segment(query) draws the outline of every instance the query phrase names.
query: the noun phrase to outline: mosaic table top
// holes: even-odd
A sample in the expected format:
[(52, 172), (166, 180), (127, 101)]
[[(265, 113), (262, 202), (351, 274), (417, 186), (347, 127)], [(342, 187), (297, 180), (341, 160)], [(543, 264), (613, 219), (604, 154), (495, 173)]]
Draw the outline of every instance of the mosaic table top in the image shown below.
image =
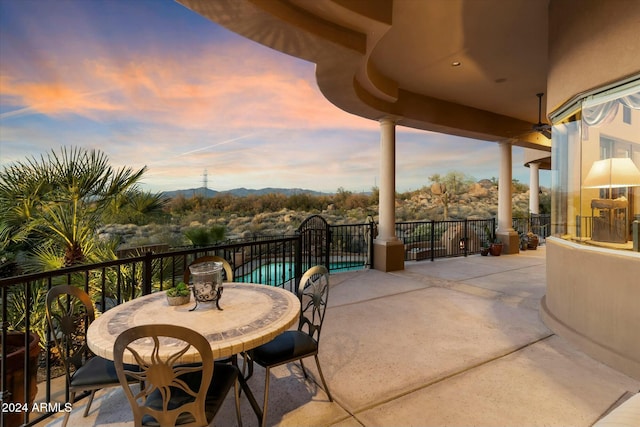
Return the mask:
[[(188, 311), (196, 305), (192, 295), (190, 304), (169, 307), (165, 292), (160, 292), (144, 296), (117, 306), (102, 314), (90, 325), (87, 335), (88, 347), (97, 355), (113, 361), (113, 346), (116, 338), (121, 332), (134, 326), (149, 324), (171, 324), (185, 326), (198, 332), (207, 338), (210, 343), (214, 358), (223, 358), (251, 349), (271, 340), (297, 322), (300, 309), (300, 303), (296, 295), (286, 290), (269, 286), (241, 283), (225, 283), (220, 304), (222, 311), (217, 309), (214, 303), (199, 303), (194, 311)], [(153, 347), (151, 340), (138, 340), (132, 346), (146, 359)], [(199, 358), (196, 351), (189, 351), (179, 360), (183, 363), (199, 362)], [(174, 352), (175, 348), (171, 349), (171, 340), (162, 343), (168, 354)], [(125, 352), (124, 363), (136, 363), (129, 352)]]

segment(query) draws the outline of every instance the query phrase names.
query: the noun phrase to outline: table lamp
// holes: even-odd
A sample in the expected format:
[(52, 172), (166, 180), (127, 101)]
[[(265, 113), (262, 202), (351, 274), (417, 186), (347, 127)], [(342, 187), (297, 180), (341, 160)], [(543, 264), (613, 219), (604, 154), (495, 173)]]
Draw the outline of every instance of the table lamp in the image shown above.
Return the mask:
[[(618, 199), (592, 199), (591, 203), (592, 215), (592, 240), (616, 243), (626, 243), (628, 231), (627, 217), (628, 201), (623, 197)], [(583, 188), (608, 189), (640, 186), (640, 171), (630, 158), (610, 158), (602, 160), (595, 161), (592, 166), (583, 183)], [(602, 212), (608, 212), (608, 218), (594, 217), (594, 209), (598, 209)], [(624, 219), (618, 219), (613, 211), (623, 212)], [(608, 197), (612, 197), (610, 190)]]
[(640, 186), (640, 171), (630, 158), (611, 158), (607, 159), (595, 161), (585, 179), (583, 184), (583, 188), (610, 188), (631, 187)]

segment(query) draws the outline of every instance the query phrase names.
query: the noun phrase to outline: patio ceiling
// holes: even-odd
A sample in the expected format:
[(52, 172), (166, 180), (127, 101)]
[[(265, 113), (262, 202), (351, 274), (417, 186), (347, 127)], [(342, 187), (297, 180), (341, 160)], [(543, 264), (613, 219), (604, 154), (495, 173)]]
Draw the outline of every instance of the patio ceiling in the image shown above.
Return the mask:
[[(286, 53), (315, 63), (318, 86), (327, 99), (345, 111), (375, 120), (387, 116), (398, 118), (398, 125), (491, 141), (509, 141), (515, 145), (549, 151), (551, 141), (531, 129), (538, 120), (538, 93), (546, 91), (547, 66), (548, 12), (549, 0), (431, 0), (427, 1), (407, 0), (177, 0), (182, 4), (213, 21), (252, 40)], [(542, 116), (545, 123), (546, 106), (543, 101)]]

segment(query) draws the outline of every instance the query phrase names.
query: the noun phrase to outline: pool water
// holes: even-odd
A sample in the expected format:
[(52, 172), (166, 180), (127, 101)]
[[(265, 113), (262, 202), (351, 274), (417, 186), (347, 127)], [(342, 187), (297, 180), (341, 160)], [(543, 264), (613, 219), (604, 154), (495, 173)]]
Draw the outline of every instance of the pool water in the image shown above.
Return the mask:
[[(234, 281), (253, 283), (261, 283), (271, 285), (279, 285), (293, 279), (295, 274), (295, 264), (290, 262), (283, 263), (271, 263), (263, 265), (255, 269), (251, 273), (234, 278)], [(338, 271), (342, 272), (347, 271), (356, 271), (364, 269), (364, 265), (351, 262), (335, 262), (330, 264), (330, 271), (334, 272)]]

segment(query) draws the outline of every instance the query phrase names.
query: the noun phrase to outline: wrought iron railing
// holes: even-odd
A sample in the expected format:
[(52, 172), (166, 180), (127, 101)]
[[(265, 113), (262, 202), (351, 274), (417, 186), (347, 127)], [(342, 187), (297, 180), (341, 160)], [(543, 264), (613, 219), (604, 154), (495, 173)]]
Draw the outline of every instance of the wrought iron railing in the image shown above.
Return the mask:
[(537, 215), (533, 214), (526, 218), (513, 218), (512, 223), (512, 227), (519, 233), (524, 233), (531, 232), (537, 235), (541, 241), (550, 235), (550, 228), (551, 218), (549, 214), (545, 214)]
[[(6, 355), (9, 348), (6, 338), (9, 330), (26, 331), (25, 344), (29, 333), (38, 332), (41, 344), (38, 372), (42, 380), (39, 384), (38, 411), (21, 411), (19, 424), (34, 425), (54, 413), (58, 405), (68, 401), (69, 395), (63, 381), (53, 383), (52, 344), (48, 338), (50, 332), (45, 317), (45, 297), (49, 289), (60, 284), (71, 284), (82, 288), (92, 297), (99, 312), (139, 296), (171, 287), (183, 280), (184, 271), (193, 260), (203, 255), (218, 255), (228, 260), (232, 267), (235, 281), (261, 283), (293, 290), (308, 262), (318, 262), (327, 265), (331, 272), (367, 268), (373, 265), (373, 240), (376, 234), (376, 223), (372, 222), (346, 225), (326, 225), (325, 230), (312, 228), (313, 238), (305, 238), (306, 229), (300, 229), (296, 235), (275, 238), (263, 237), (202, 248), (190, 248), (161, 253), (128, 251), (128, 257), (111, 261), (0, 279), (0, 298), (2, 314), (2, 355)], [(437, 257), (463, 256), (478, 253), (483, 242), (493, 240), (495, 231), (495, 219), (481, 220), (403, 222), (395, 224), (397, 236), (404, 242), (406, 260), (433, 259)], [(29, 377), (33, 370), (27, 362), (32, 351), (27, 348), (23, 357), (26, 373), (18, 381), (23, 383), (18, 395), (9, 395), (9, 387), (14, 379), (13, 373), (2, 358), (0, 398), (4, 402), (29, 402)], [(309, 247), (303, 249), (303, 243), (310, 246), (313, 242), (328, 246), (321, 249)], [(310, 256), (317, 252), (323, 253), (321, 258)], [(8, 414), (2, 413), (2, 420)]]
[(354, 270), (372, 266), (373, 248), (372, 243), (375, 230), (375, 223), (371, 222), (370, 223), (341, 225), (330, 225), (330, 259), (329, 263), (330, 271), (336, 272)]
[[(45, 317), (45, 300), (48, 290), (59, 284), (70, 284), (84, 289), (92, 298), (99, 312), (140, 296), (171, 287), (183, 280), (184, 271), (193, 260), (203, 255), (217, 255), (229, 260), (234, 270), (234, 276), (242, 280), (282, 287), (294, 291), (296, 282), (302, 275), (300, 258), (300, 236), (276, 238), (160, 253), (149, 252), (136, 256), (88, 265), (82, 265), (46, 272), (0, 279), (0, 297), (2, 312), (2, 355), (10, 355), (11, 350), (6, 338), (10, 329), (25, 332), (25, 342), (33, 331), (39, 335), (41, 344), (38, 374), (45, 379), (38, 385), (40, 396), (36, 402), (38, 411), (32, 411), (29, 379), (34, 367), (27, 362), (34, 351), (27, 346), (18, 368), (4, 362), (10, 359), (2, 357), (1, 378), (2, 403), (8, 410), (2, 412), (2, 420), (8, 419), (9, 411), (19, 412), (21, 418), (17, 423), (32, 425), (51, 415), (57, 407), (54, 402), (63, 403), (69, 400), (69, 394), (64, 384), (52, 386), (53, 360), (52, 353), (53, 347)], [(262, 270), (265, 265), (291, 265), (290, 274), (272, 274), (272, 269)], [(16, 424), (15, 419), (6, 423)]]
[(433, 262), (434, 258), (464, 256), (480, 253), (480, 247), (493, 241), (495, 236), (495, 219), (487, 219), (485, 220), (461, 220), (439, 221), (423, 221), (401, 222), (396, 223), (396, 236), (403, 241), (405, 248), (405, 261), (431, 259)]

